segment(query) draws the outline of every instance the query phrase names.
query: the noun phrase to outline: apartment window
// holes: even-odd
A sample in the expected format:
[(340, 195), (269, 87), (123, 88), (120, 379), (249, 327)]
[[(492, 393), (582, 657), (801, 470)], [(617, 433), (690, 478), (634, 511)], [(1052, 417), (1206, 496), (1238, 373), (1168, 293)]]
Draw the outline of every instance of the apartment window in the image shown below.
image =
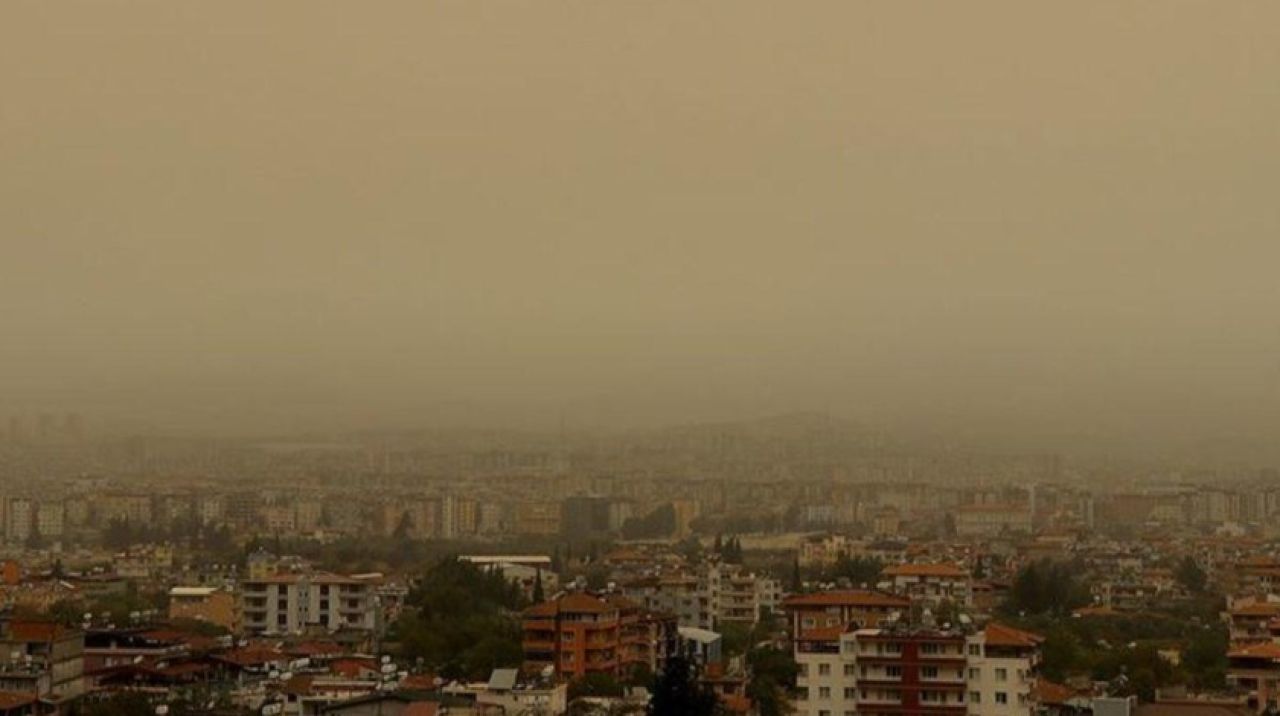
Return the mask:
[(819, 716), (831, 716), (830, 711), (828, 710), (819, 710), (818, 713)]
[(1003, 705), (1008, 703), (1008, 696), (1006, 692), (995, 692), (995, 700), (997, 704), (1001, 704)]
[(924, 703), (937, 703), (941, 701), (942, 694), (931, 691), (922, 691), (920, 694), (920, 700)]
[(976, 691), (970, 691), (969, 694), (969, 699), (970, 703), (975, 704), (981, 704), (981, 696), (980, 692)]
[(923, 667), (921, 670), (921, 674), (923, 678), (934, 679), (938, 677), (938, 667)]
[(798, 675), (807, 677), (809, 669), (808, 668), (809, 665), (806, 663), (802, 663), (798, 665)]
[(982, 644), (970, 644), (968, 647), (968, 652), (970, 656), (975, 656), (979, 657), (982, 656)]
[(856, 664), (844, 664), (843, 669), (844, 676), (849, 677), (855, 676), (856, 672)]
[(818, 670), (819, 676), (826, 676), (830, 675), (830, 664), (824, 663), (820, 663)]
[(854, 700), (857, 695), (857, 689), (853, 687), (844, 687), (844, 700)]
[(1008, 672), (1006, 668), (996, 668), (995, 671), (995, 675), (996, 681), (1002, 682), (1007, 681), (1008, 676)]
[(891, 665), (885, 667), (885, 672), (886, 676), (891, 677), (902, 677), (902, 668), (899, 666), (895, 666)]
[(573, 641), (575, 636), (573, 632), (565, 631), (567, 632), (562, 632), (561, 638), (563, 643), (569, 643)]
[(935, 643), (923, 643), (920, 650), (922, 654), (927, 654), (932, 655), (940, 653), (940, 646)]
[(975, 668), (968, 668), (968, 680), (978, 680), (980, 677), (980, 673), (979, 669)]
[(830, 699), (830, 687), (819, 687), (819, 696), (818, 696), (820, 700), (826, 700)]

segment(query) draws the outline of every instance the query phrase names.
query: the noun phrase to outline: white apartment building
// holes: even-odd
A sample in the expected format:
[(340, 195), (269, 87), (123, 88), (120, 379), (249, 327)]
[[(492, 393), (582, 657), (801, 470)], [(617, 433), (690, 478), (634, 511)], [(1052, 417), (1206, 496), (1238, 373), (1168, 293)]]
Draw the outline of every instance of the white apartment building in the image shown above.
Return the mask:
[(65, 527), (64, 511), (62, 502), (52, 502), (50, 503), (41, 503), (36, 510), (35, 524), (39, 535), (45, 538), (58, 539), (63, 536)]
[(244, 582), (241, 597), (241, 623), (245, 632), (252, 634), (275, 634), (298, 633), (308, 628), (321, 628), (333, 631), (340, 629), (374, 629), (376, 625), (376, 606), (375, 593), (380, 580), (357, 578), (322, 572), (282, 574), (257, 577)]
[(982, 630), (968, 637), (966, 646), (967, 652), (968, 712), (970, 716), (1027, 716), (1035, 711), (1033, 692), (1043, 638), (1038, 635), (991, 622)]
[(37, 505), (33, 500), (26, 498), (10, 498), (7, 502), (5, 512), (5, 536), (9, 542), (24, 542), (30, 538), (33, 532), (35, 516)]
[(912, 602), (933, 608), (945, 601), (959, 607), (968, 607), (972, 605), (972, 578), (968, 571), (952, 564), (898, 564), (883, 569), (882, 575), (889, 583), (888, 588), (894, 593), (910, 597)]
[(708, 560), (693, 573), (638, 578), (622, 586), (624, 595), (651, 610), (677, 615), (678, 626), (716, 630), (729, 622), (752, 626), (758, 622), (761, 610), (776, 610), (781, 600), (781, 584), (775, 579), (745, 571), (738, 566)]
[(804, 631), (793, 640), (798, 667), (796, 708), (798, 716), (909, 716), (926, 713), (935, 716), (1031, 716), (1035, 709), (1032, 693), (1041, 637), (993, 623), (982, 630), (966, 636), (960, 632), (904, 628), (878, 629), (832, 626)]

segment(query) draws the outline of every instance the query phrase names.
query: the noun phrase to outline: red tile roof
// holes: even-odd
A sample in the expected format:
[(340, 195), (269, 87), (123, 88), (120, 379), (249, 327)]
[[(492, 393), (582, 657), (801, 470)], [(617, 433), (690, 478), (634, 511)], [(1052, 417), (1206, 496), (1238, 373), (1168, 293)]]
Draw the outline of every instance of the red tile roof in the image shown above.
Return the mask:
[(993, 622), (986, 625), (984, 631), (985, 643), (989, 645), (1032, 648), (1041, 644), (1044, 640), (1043, 636)]
[(783, 603), (784, 607), (820, 607), (831, 606), (905, 608), (910, 607), (910, 600), (904, 597), (871, 590), (835, 590), (787, 597)]
[(883, 570), (883, 574), (890, 576), (930, 576), (963, 578), (969, 576), (968, 572), (952, 564), (903, 564), (888, 567)]

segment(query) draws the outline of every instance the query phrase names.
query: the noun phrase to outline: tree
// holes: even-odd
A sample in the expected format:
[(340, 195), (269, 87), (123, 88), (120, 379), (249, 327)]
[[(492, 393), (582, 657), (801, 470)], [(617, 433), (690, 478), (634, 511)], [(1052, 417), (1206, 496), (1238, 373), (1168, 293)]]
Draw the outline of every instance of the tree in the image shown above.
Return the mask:
[(1075, 608), (1089, 603), (1088, 591), (1076, 579), (1077, 570), (1067, 564), (1046, 559), (1028, 564), (1019, 571), (1015, 577), (1005, 609), (1014, 614), (1049, 614), (1062, 616), (1070, 613)]
[(84, 716), (153, 716), (155, 710), (149, 699), (145, 694), (138, 692), (120, 692), (104, 700), (92, 702), (86, 705), (83, 712)]
[(619, 697), (623, 695), (624, 688), (622, 684), (610, 674), (602, 672), (590, 672), (570, 683), (568, 689), (568, 699), (572, 701), (584, 697)]
[(1175, 572), (1175, 576), (1179, 583), (1190, 592), (1194, 594), (1201, 594), (1207, 589), (1207, 576), (1205, 572), (1196, 562), (1192, 556), (1188, 555), (1183, 557)]
[(400, 541), (408, 540), (413, 526), (412, 519), (410, 513), (406, 510), (401, 516), (392, 534), (393, 539)]
[(545, 599), (544, 589), (542, 580), (541, 569), (537, 568), (535, 575), (535, 579), (532, 592), (532, 600), (535, 604), (542, 603)]
[(651, 716), (711, 716), (716, 712), (717, 701), (713, 692), (698, 682), (692, 663), (682, 656), (677, 655), (668, 659), (665, 667), (653, 682), (652, 695), (647, 712)]
[(451, 678), (461, 677), (484, 678), (494, 668), (520, 665), (522, 657), (520, 626), (511, 613), (521, 606), (523, 600), (518, 588), (507, 581), (501, 574), (483, 570), (472, 564), (448, 556), (432, 566), (406, 601), (407, 610), (393, 626), (392, 641), (400, 641), (403, 656), (419, 659), (442, 675)]
[(793, 711), (786, 696), (786, 690), (794, 685), (798, 672), (798, 667), (790, 652), (767, 647), (753, 650), (748, 655), (747, 660), (752, 672), (752, 677), (747, 690), (747, 695), (755, 705), (760, 716), (785, 716)]

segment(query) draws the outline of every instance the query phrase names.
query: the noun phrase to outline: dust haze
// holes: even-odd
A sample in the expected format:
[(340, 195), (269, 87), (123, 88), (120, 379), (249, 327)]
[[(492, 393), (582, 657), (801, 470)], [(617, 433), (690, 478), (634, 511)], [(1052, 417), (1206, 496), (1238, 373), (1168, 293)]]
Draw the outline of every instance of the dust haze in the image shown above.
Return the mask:
[(812, 411), (950, 439), (1069, 450), (1221, 450), (1275, 456), (1280, 430), (1280, 5), (1265, 3), (779, 3), (67, 2), (10, 1), (0, 14), (0, 412), (78, 410), (102, 426), (233, 433), (405, 426), (635, 427)]

